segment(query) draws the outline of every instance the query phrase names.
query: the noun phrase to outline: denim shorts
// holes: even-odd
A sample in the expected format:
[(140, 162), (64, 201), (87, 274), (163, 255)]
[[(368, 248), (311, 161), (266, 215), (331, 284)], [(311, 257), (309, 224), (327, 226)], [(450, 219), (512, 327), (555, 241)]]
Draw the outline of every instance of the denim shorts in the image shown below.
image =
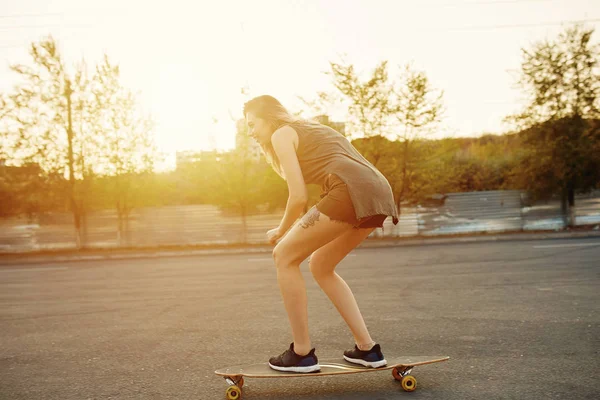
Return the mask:
[(363, 218), (359, 220), (356, 217), (355, 209), (346, 185), (336, 174), (328, 174), (322, 187), (321, 200), (316, 204), (316, 208), (322, 213), (334, 221), (344, 222), (350, 224), (356, 228), (370, 228), (383, 227), (383, 223), (387, 216), (379, 214)]

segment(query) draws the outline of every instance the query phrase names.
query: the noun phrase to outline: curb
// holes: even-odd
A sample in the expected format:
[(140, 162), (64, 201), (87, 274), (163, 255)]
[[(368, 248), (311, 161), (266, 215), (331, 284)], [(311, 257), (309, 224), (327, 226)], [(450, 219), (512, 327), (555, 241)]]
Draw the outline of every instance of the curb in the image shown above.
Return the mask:
[[(230, 248), (203, 249), (189, 250), (133, 250), (129, 252), (105, 251), (95, 254), (52, 254), (40, 255), (18, 254), (0, 254), (0, 265), (55, 263), (60, 262), (102, 261), (134, 259), (197, 256), (240, 255), (263, 254), (272, 252), (273, 246), (265, 246)], [(600, 231), (585, 231), (583, 232), (557, 232), (535, 233), (520, 233), (489, 235), (467, 236), (449, 237), (443, 238), (435, 237), (379, 239), (369, 239), (359, 246), (359, 249), (413, 246), (442, 245), (495, 242), (546, 240), (600, 238)]]

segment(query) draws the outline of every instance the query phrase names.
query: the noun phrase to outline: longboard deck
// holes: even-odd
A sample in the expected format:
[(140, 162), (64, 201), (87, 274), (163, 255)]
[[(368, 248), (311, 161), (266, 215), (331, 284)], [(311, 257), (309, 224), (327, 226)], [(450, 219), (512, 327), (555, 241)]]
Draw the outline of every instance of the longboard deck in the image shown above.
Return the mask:
[(411, 367), (446, 361), (450, 358), (447, 356), (405, 356), (387, 359), (387, 366), (378, 368), (371, 368), (350, 363), (341, 358), (320, 360), (319, 363), (322, 369), (318, 372), (306, 373), (284, 372), (271, 369), (267, 363), (236, 366), (219, 369), (215, 371), (216, 375), (227, 377), (232, 377), (241, 376), (255, 378), (276, 378), (291, 377), (314, 376), (321, 376), (367, 372), (372, 372), (384, 370), (388, 370), (399, 367)]

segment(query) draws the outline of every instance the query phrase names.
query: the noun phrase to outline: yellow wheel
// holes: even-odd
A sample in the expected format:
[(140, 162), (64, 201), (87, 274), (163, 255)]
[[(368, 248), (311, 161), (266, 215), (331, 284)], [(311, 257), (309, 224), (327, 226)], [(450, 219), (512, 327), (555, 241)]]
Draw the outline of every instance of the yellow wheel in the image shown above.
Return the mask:
[(234, 385), (229, 387), (226, 392), (226, 396), (227, 400), (236, 400), (241, 399), (242, 394), (241, 389), (237, 386)]
[(403, 389), (408, 392), (411, 392), (415, 390), (417, 386), (417, 382), (415, 378), (411, 375), (407, 375), (402, 378), (401, 383)]

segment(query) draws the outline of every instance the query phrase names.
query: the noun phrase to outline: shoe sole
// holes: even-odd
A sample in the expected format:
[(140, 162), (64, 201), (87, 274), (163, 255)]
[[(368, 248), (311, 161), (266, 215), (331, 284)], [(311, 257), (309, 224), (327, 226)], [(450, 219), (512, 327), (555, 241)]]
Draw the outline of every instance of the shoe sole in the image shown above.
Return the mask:
[(385, 359), (380, 361), (373, 362), (369, 362), (361, 359), (356, 359), (350, 358), (344, 355), (344, 359), (349, 362), (352, 363), (361, 365), (367, 367), (377, 368), (382, 367), (387, 365), (387, 361)]
[(269, 362), (269, 367), (275, 370), (285, 372), (307, 373), (320, 371), (320, 365), (316, 365), (303, 367), (283, 367), (275, 366), (270, 363)]

